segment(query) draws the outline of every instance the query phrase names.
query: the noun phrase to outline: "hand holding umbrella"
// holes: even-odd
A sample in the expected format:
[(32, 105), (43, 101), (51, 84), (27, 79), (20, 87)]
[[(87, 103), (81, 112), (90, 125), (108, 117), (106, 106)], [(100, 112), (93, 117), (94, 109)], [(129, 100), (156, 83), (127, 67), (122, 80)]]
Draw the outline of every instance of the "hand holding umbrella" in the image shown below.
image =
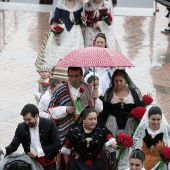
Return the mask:
[[(92, 47), (88, 47), (86, 48), (78, 49), (71, 52), (66, 55), (63, 59), (58, 62), (56, 66), (59, 67), (100, 67), (131, 67), (133, 66), (127, 58), (122, 54), (114, 50), (107, 48)], [(94, 92), (94, 97), (96, 98), (98, 97), (97, 92)], [(95, 73), (95, 68), (94, 71)]]
[(94, 103), (94, 109), (95, 107), (95, 101), (98, 97), (98, 89), (94, 89), (92, 92), (92, 96)]

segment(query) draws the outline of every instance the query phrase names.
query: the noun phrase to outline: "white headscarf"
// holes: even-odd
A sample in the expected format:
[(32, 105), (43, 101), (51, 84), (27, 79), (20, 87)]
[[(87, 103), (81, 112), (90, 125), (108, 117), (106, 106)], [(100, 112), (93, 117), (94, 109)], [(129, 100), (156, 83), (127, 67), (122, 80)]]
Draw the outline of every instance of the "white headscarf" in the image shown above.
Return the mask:
[(83, 3), (80, 1), (78, 1), (76, 0), (76, 4), (74, 8), (71, 9), (66, 6), (65, 4), (65, 0), (59, 0), (56, 6), (57, 7), (59, 8), (67, 11), (70, 12), (70, 16), (69, 17), (72, 22), (76, 21), (75, 20), (73, 13), (74, 12), (78, 11), (79, 10), (83, 7)]
[[(143, 138), (144, 138), (146, 134), (145, 133), (145, 129), (147, 129), (149, 125), (148, 113), (149, 109), (154, 105), (150, 105), (147, 109), (140, 123), (135, 132), (133, 137), (134, 141), (134, 145), (135, 149), (137, 148), (141, 149), (143, 144)], [(165, 145), (170, 146), (170, 126), (167, 121), (163, 113), (162, 114), (162, 119), (160, 124), (160, 128), (161, 132), (163, 132), (164, 136), (163, 134), (163, 140), (165, 143)]]

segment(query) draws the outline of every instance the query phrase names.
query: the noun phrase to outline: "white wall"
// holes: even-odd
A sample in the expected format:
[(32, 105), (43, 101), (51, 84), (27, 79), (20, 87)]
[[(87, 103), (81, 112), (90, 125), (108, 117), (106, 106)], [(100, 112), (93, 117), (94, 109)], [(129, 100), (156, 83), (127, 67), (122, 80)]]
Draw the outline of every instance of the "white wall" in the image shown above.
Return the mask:
[(133, 8), (131, 7), (140, 8), (153, 8), (153, 4), (154, 0), (117, 0), (118, 4), (117, 2), (117, 7), (128, 7)]
[(155, 1), (153, 0), (117, 0), (117, 6), (115, 8), (115, 15), (119, 15), (134, 16), (153, 16), (153, 15), (155, 11)]

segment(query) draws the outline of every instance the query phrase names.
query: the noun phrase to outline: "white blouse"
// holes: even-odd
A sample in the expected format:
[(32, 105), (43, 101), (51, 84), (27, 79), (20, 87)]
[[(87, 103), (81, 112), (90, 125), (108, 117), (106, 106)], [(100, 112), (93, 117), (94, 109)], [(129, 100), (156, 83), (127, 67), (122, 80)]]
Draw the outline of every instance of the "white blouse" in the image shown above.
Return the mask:
[(113, 96), (111, 102), (113, 104), (121, 102), (128, 104), (131, 104), (129, 103), (134, 104), (134, 102), (135, 104), (134, 99), (130, 90), (129, 89), (129, 93), (126, 97), (122, 98), (121, 98), (117, 96), (116, 95), (114, 91)]
[(158, 134), (162, 132), (163, 132), (161, 127), (157, 130), (153, 132), (148, 126), (147, 129), (147, 130), (150, 135), (154, 137)]

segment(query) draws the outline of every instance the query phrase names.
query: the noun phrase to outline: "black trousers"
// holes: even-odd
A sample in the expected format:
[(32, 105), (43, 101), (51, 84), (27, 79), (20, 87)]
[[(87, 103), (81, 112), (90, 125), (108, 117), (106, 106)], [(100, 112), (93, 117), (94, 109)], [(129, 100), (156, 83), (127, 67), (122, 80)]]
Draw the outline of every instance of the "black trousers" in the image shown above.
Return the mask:
[(44, 169), (45, 170), (56, 170), (56, 162), (48, 166), (43, 167)]

